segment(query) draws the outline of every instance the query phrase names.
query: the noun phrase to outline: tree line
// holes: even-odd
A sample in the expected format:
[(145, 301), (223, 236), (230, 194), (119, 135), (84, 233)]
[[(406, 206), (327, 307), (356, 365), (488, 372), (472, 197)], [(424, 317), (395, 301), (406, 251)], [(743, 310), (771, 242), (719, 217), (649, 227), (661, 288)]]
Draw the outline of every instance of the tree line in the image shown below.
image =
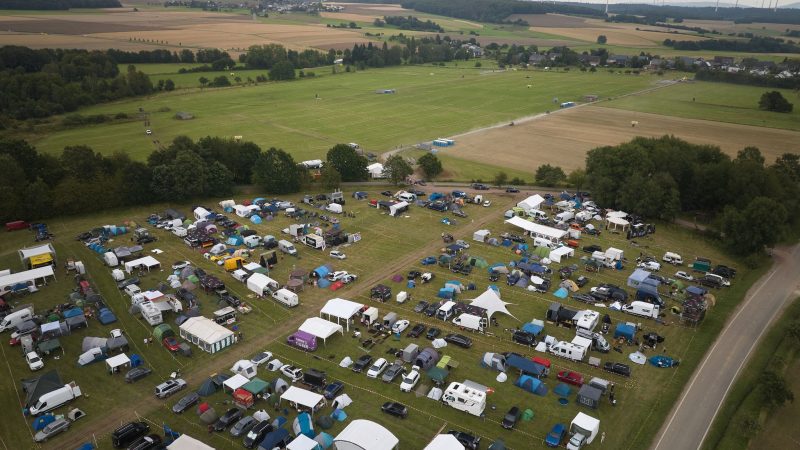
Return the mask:
[(645, 216), (670, 220), (682, 212), (707, 212), (717, 217), (719, 227), (724, 235), (724, 244), (734, 253), (745, 255), (763, 251), (764, 247), (773, 246), (792, 230), (796, 230), (800, 220), (800, 155), (787, 152), (768, 165), (758, 148), (746, 146), (734, 159), (725, 154), (717, 146), (695, 145), (671, 136), (659, 138), (637, 138), (617, 146), (599, 147), (588, 152), (586, 162), (586, 186), (598, 204)]
[(793, 41), (786, 41), (781, 38), (773, 38), (769, 37), (755, 36), (746, 41), (739, 40), (719, 39), (713, 39), (694, 41), (677, 41), (669, 39), (664, 40), (663, 45), (679, 50), (696, 51), (696, 50), (729, 51), (760, 53), (800, 53), (800, 46), (796, 45)]
[[(642, 3), (632, 4), (609, 4), (608, 11), (612, 14), (622, 14), (640, 16), (648, 16), (669, 17), (679, 19), (710, 20), (730, 20), (739, 23), (775, 23), (800, 24), (800, 10), (784, 8), (776, 12), (768, 8), (714, 7), (705, 7), (661, 5), (650, 5)], [(585, 5), (599, 11), (605, 9), (605, 4)]]
[(11, 10), (67, 10), (73, 8), (117, 8), (122, 6), (118, 0), (0, 0), (0, 9)]
[(795, 77), (781, 78), (771, 75), (762, 75), (752, 74), (747, 71), (729, 72), (721, 70), (712, 70), (702, 69), (695, 72), (695, 79), (702, 81), (724, 82), (738, 84), (778, 88), (791, 89), (800, 89), (800, 78)]
[(423, 21), (413, 16), (384, 16), (383, 20), (375, 18), (374, 25), (381, 27), (387, 24), (390, 25), (395, 26), (403, 30), (425, 31), (438, 32), (444, 32), (444, 29), (438, 24), (430, 20)]
[(510, 21), (508, 17), (514, 14), (544, 14), (548, 13), (571, 14), (590, 16), (603, 16), (603, 12), (580, 5), (561, 3), (532, 2), (513, 0), (451, 0), (444, 2), (437, 0), (406, 0), (401, 3), (404, 8), (441, 15), (476, 21), (496, 23), (512, 23), (527, 26), (528, 24), (524, 20)]

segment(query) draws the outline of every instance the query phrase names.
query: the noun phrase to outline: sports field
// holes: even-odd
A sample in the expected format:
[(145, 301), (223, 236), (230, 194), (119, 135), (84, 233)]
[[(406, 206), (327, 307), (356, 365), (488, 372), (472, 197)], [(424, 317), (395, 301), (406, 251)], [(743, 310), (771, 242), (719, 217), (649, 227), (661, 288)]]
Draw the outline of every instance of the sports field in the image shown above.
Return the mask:
[[(409, 145), (511, 120), (557, 108), (553, 99), (579, 101), (585, 94), (597, 94), (603, 97), (617, 96), (649, 87), (660, 78), (653, 76), (627, 76), (604, 73), (521, 71), (496, 71), (471, 68), (425, 66), (376, 69), (283, 83), (173, 93), (97, 106), (81, 110), (81, 114), (125, 112), (135, 117), (140, 107), (150, 113), (152, 136), (146, 136), (143, 123), (126, 123), (71, 129), (32, 139), (37, 147), (44, 152), (57, 152), (67, 145), (85, 144), (104, 154), (122, 151), (144, 160), (154, 147), (152, 138), (168, 144), (178, 134), (197, 138), (208, 135), (227, 137), (239, 136), (259, 144), (262, 148), (279, 147), (291, 152), (297, 160), (320, 158), (335, 143), (356, 142), (369, 151), (380, 153), (399, 146)], [(187, 111), (197, 116), (194, 120), (180, 121), (173, 118), (176, 111)], [(376, 89), (396, 89), (396, 94), (375, 94)]]

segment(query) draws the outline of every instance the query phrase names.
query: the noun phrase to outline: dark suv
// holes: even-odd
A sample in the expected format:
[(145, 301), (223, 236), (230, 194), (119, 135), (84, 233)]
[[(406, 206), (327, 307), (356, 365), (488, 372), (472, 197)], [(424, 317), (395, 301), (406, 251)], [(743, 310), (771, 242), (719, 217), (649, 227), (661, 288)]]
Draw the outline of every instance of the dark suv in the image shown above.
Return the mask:
[(530, 346), (534, 346), (536, 344), (535, 337), (533, 334), (520, 330), (516, 330), (513, 334), (512, 340), (517, 343), (524, 345)]
[(468, 337), (463, 335), (457, 334), (449, 334), (445, 336), (444, 340), (450, 343), (458, 346), (464, 348), (470, 348), (472, 345), (472, 340)]
[(627, 364), (619, 363), (606, 362), (604, 365), (604, 370), (615, 374), (627, 377), (631, 377), (631, 368)]
[(359, 357), (353, 365), (352, 370), (355, 372), (362, 372), (366, 368), (372, 363), (372, 356), (368, 355), (364, 355)]
[(146, 434), (150, 431), (149, 425), (143, 422), (130, 422), (116, 429), (112, 435), (112, 442), (115, 448), (125, 448), (138, 439)]
[(477, 450), (481, 437), (476, 437), (470, 434), (463, 432), (452, 430), (451, 429), (448, 433), (456, 437), (456, 438), (466, 449), (473, 450)]

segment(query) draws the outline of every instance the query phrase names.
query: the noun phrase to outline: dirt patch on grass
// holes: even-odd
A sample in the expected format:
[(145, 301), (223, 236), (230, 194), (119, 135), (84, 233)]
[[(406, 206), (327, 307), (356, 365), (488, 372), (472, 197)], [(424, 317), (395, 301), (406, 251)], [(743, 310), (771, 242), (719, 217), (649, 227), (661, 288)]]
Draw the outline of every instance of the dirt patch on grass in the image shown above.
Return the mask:
[[(796, 151), (796, 143), (800, 141), (800, 132), (708, 121), (689, 119), (620, 110), (595, 106), (585, 106), (556, 113), (516, 125), (496, 128), (455, 138), (457, 145), (439, 152), (455, 157), (533, 172), (542, 164), (558, 165), (567, 171), (584, 166), (587, 151), (598, 146), (613, 145), (628, 141), (637, 136), (655, 137), (670, 134), (696, 144), (717, 145), (726, 153), (735, 156), (738, 151), (750, 144), (760, 148), (767, 161), (772, 161), (781, 154)], [(639, 121), (636, 127), (631, 127), (631, 121)]]
[(515, 14), (510, 16), (509, 16), (507, 20), (514, 21), (520, 19), (526, 21), (531, 27), (556, 28), (581, 28), (593, 25), (587, 24), (587, 19), (573, 16), (554, 14)]
[(325, 18), (344, 21), (369, 22), (373, 22), (377, 18), (381, 18), (385, 15), (381, 14), (360, 14), (344, 12), (339, 13), (327, 12), (323, 12), (319, 14)]

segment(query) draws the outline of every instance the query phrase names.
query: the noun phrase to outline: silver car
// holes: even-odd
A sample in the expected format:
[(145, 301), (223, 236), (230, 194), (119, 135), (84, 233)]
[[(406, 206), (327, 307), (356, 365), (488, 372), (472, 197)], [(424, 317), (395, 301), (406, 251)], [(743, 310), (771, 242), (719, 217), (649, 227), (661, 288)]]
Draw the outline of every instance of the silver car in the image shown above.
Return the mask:
[(387, 382), (392, 382), (396, 378), (403, 375), (405, 372), (402, 365), (397, 363), (394, 363), (386, 370), (382, 376), (382, 381)]
[(34, 438), (34, 442), (45, 442), (50, 438), (62, 432), (67, 430), (70, 426), (70, 422), (66, 419), (58, 419), (45, 426), (41, 431), (37, 432)]
[(160, 384), (155, 387), (155, 396), (162, 399), (166, 398), (175, 393), (187, 387), (186, 381), (180, 378), (168, 380)]

